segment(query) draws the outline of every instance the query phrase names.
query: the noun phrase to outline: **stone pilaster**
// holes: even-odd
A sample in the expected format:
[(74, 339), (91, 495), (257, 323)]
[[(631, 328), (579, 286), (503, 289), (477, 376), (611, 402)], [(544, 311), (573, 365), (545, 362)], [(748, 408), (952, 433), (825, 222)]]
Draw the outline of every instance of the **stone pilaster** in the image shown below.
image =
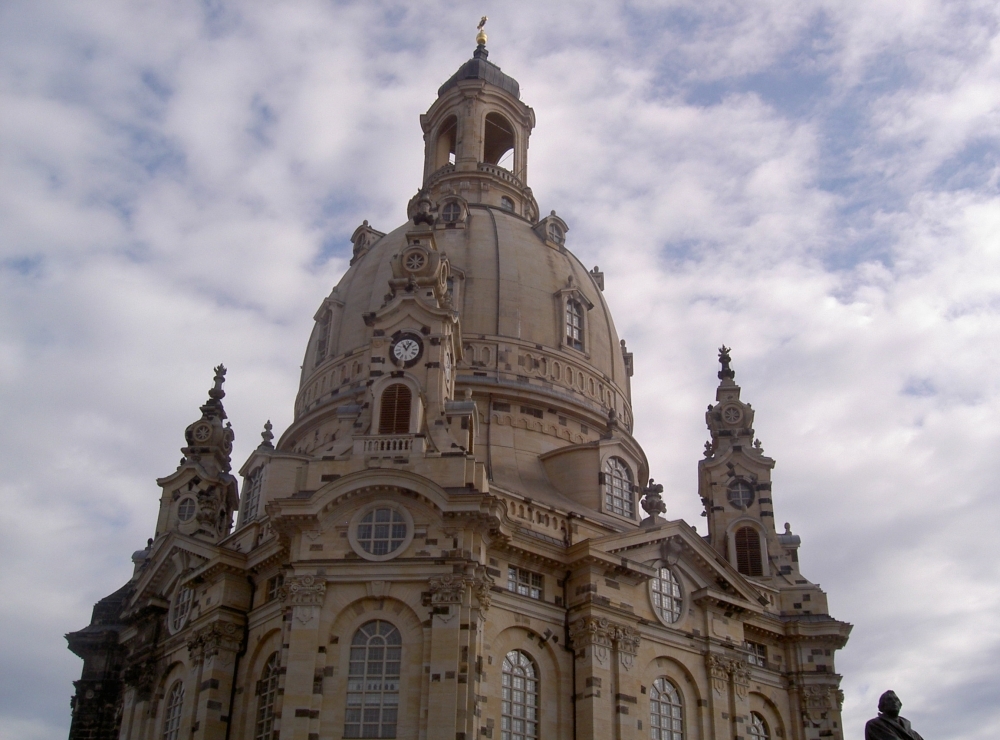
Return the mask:
[(640, 640), (638, 632), (632, 626), (609, 623), (609, 635), (614, 648), (614, 659), (612, 665), (615, 736), (618, 740), (635, 740), (649, 736), (638, 731), (637, 716), (638, 697), (640, 692), (640, 678), (635, 666)]
[(194, 690), (194, 705), (191, 737), (195, 740), (217, 740), (225, 737), (235, 657), (241, 646), (242, 627), (232, 622), (216, 621), (196, 630), (188, 642), (188, 650), (197, 680)]
[(465, 672), (461, 670), (463, 656), (468, 661), (469, 653), (468, 633), (470, 629), (468, 609), (463, 607), (473, 579), (461, 572), (433, 577), (429, 582), (429, 605), (431, 609), (430, 650), (430, 681), (428, 693), (429, 722), (427, 728), (427, 740), (452, 740), (466, 733), (470, 712), (475, 710), (468, 697), (468, 668), (465, 662)]
[(287, 576), (284, 586), (287, 625), (286, 648), (282, 650), (282, 666), (295, 665), (296, 671), (284, 674), (284, 689), (281, 708), (280, 737), (284, 740), (305, 740), (319, 732), (319, 717), (322, 700), (322, 694), (314, 694), (316, 666), (319, 645), (326, 644), (319, 637), (320, 618), (326, 592), (326, 583), (324, 579), (311, 575)]
[(612, 667), (614, 657), (610, 623), (605, 617), (585, 616), (579, 618), (570, 624), (570, 637), (577, 666), (574, 704), (579, 737), (608, 738), (616, 737), (617, 722), (613, 714), (614, 685)]

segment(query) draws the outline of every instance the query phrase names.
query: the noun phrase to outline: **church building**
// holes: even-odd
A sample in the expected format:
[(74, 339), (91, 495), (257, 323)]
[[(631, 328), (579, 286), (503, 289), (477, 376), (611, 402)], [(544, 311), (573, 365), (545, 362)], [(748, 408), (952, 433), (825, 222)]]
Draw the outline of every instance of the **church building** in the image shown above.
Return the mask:
[(305, 352), (293, 423), (276, 439), (267, 423), (259, 445), (235, 475), (230, 458), (234, 436), (223, 406), (226, 369), (220, 365), (200, 414), (184, 431), (183, 458), (175, 471), (159, 479), (160, 509), (148, 547), (135, 553), (133, 578), (94, 607), (92, 624), (66, 637), (84, 665), (73, 699), (72, 740), (339, 740), (343, 738), (455, 740), (843, 740), (836, 656), (852, 626), (829, 616), (826, 594), (799, 571), (800, 537), (775, 527), (774, 460), (765, 455), (753, 429), (755, 411), (740, 395), (728, 347), (719, 352), (718, 389), (705, 417), (710, 440), (698, 465), (698, 490), (709, 532), (670, 518), (633, 430), (632, 355), (616, 333), (600, 270), (589, 270), (568, 250), (570, 226), (552, 210), (543, 215), (528, 184), (528, 141), (536, 119), (514, 80), (489, 60), (482, 31), (473, 55), (442, 86), (420, 122), (425, 142), (424, 176), (400, 226), (383, 232), (366, 221), (354, 231), (351, 266), (319, 306)]

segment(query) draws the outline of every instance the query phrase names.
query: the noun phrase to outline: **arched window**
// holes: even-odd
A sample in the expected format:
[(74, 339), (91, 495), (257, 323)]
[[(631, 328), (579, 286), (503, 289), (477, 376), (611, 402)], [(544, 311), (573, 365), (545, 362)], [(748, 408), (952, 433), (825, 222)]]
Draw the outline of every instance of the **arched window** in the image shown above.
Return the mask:
[(683, 709), (680, 694), (672, 682), (662, 677), (654, 680), (650, 693), (650, 730), (651, 740), (683, 740)]
[(501, 740), (538, 740), (538, 722), (539, 692), (537, 671), (533, 662), (527, 654), (519, 650), (512, 650), (506, 654), (503, 662), (502, 675)]
[(401, 637), (397, 628), (387, 621), (375, 620), (361, 626), (355, 634), (351, 643), (344, 734), (344, 738), (395, 738), (399, 698), (401, 655)]
[(241, 526), (246, 523), (256, 518), (261, 488), (264, 475), (264, 470), (262, 466), (250, 472), (246, 479), (244, 486), (243, 503), (240, 522)]
[(412, 395), (409, 387), (402, 383), (393, 383), (382, 392), (379, 422), (379, 434), (408, 434), (410, 427), (410, 420)]
[(766, 722), (762, 716), (755, 712), (751, 712), (749, 727), (749, 735), (752, 740), (770, 740), (769, 730)]
[(456, 116), (450, 116), (440, 126), (436, 143), (435, 160), (435, 170), (455, 161), (458, 122)]
[(583, 315), (582, 308), (577, 301), (570, 299), (566, 301), (565, 321), (566, 342), (569, 346), (582, 351), (584, 347), (583, 342)]
[(278, 688), (279, 666), (279, 654), (275, 651), (268, 659), (262, 672), (260, 681), (257, 685), (258, 699), (254, 740), (273, 740), (276, 736), (273, 729), (275, 704)]
[(563, 244), (565, 240), (565, 236), (563, 231), (559, 224), (553, 221), (548, 224), (547, 231), (549, 239), (553, 242), (559, 245)]
[(506, 196), (502, 196), (500, 201), (500, 205), (501, 209), (506, 211), (513, 212), (515, 207), (515, 205), (512, 199)]
[(163, 736), (163, 740), (178, 740), (180, 733), (181, 716), (183, 707), (184, 693), (183, 683), (178, 679), (171, 687), (169, 691), (164, 715)]
[(735, 547), (738, 571), (742, 574), (750, 576), (763, 576), (760, 540), (759, 533), (753, 527), (745, 526), (737, 530), (735, 534)]
[(622, 459), (615, 457), (611, 457), (606, 461), (604, 470), (605, 510), (623, 516), (634, 518), (635, 508), (633, 490), (632, 475), (630, 470)]
[(512, 152), (514, 145), (514, 133), (513, 128), (506, 118), (498, 113), (490, 113), (486, 116), (485, 123), (483, 161), (490, 164), (504, 166), (509, 170), (513, 170), (512, 164), (509, 160), (508, 154)]
[(654, 608), (662, 620), (668, 623), (674, 623), (680, 619), (683, 600), (679, 581), (670, 569), (666, 567), (659, 567), (657, 571), (657, 575), (651, 582), (652, 600)]

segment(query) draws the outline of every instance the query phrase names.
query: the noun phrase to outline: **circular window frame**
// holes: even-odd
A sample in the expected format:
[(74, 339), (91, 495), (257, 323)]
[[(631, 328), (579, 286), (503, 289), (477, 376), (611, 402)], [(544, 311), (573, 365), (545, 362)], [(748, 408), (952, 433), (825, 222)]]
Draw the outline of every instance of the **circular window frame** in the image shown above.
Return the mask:
[[(352, 517), (348, 526), (348, 540), (354, 552), (363, 559), (373, 562), (383, 562), (396, 558), (406, 551), (414, 537), (414, 522), (411, 514), (406, 507), (391, 501), (380, 500), (369, 504), (359, 509)], [(388, 508), (400, 514), (406, 523), (407, 530), (406, 535), (399, 547), (392, 551), (383, 555), (378, 555), (368, 552), (358, 540), (357, 529), (362, 519), (368, 514), (378, 508)]]
[[(191, 495), (185, 495), (178, 500), (177, 507), (177, 517), (179, 522), (186, 524), (194, 519), (197, 513), (197, 501), (195, 497)], [(191, 513), (186, 517), (182, 516), (182, 509), (187, 502), (191, 502)]]
[(679, 586), (681, 594), (679, 599), (680, 603), (679, 615), (675, 621), (669, 621), (665, 619), (657, 608), (653, 600), (653, 581), (656, 579), (650, 579), (647, 584), (647, 590), (650, 607), (660, 623), (667, 627), (676, 628), (685, 618), (687, 614), (688, 604), (688, 589), (686, 589), (677, 568), (662, 560), (656, 561), (650, 564), (657, 570), (656, 580), (659, 578), (659, 569), (667, 569), (673, 576)]
[[(728, 484), (726, 488), (726, 494), (727, 502), (736, 510), (745, 512), (749, 510), (756, 500), (756, 495), (755, 486), (749, 481), (743, 478), (737, 478)], [(734, 501), (733, 488), (739, 485), (745, 485), (749, 490), (749, 497), (745, 503), (738, 503)]]
[[(447, 200), (441, 207), (440, 211), (442, 224), (450, 225), (457, 224), (463, 220), (464, 210), (462, 204), (456, 200)], [(457, 207), (457, 211), (454, 218), (449, 218), (449, 214), (455, 212), (450, 210), (451, 205)], [(450, 212), (446, 215), (446, 210)]]
[[(171, 635), (177, 634), (183, 630), (189, 622), (194, 603), (195, 590), (186, 584), (178, 589), (171, 600), (168, 616), (168, 629)], [(176, 610), (181, 601), (182, 594), (189, 594), (187, 601), (187, 608), (179, 622), (177, 621)]]

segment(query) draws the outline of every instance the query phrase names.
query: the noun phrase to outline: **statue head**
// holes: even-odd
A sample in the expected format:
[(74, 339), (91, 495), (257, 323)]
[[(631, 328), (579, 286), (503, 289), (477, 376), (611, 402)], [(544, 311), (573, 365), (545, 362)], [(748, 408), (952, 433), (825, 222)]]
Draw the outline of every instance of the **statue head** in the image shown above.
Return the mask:
[(888, 690), (881, 695), (878, 704), (878, 709), (880, 713), (888, 716), (894, 718), (898, 716), (902, 705), (900, 700), (893, 690)]

